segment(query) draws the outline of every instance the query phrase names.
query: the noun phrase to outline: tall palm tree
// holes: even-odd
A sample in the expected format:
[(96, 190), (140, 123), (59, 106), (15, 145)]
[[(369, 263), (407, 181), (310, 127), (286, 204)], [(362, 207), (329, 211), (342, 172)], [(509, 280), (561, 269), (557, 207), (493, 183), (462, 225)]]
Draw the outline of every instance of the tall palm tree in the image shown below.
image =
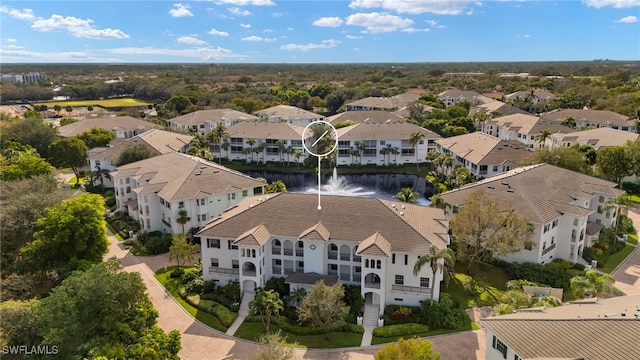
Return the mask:
[(224, 150), (226, 152), (227, 158), (227, 159), (229, 158), (229, 154), (228, 151), (230, 147), (230, 143), (225, 139), (220, 146), (221, 150)]
[(419, 170), (418, 150), (417, 147), (421, 140), (425, 137), (424, 133), (423, 133), (419, 131), (415, 131), (415, 132), (411, 134), (408, 141), (410, 146), (414, 148), (415, 155), (416, 157), (416, 166), (418, 172)]
[(299, 160), (303, 153), (301, 149), (295, 149), (292, 155), (296, 161), (297, 166), (299, 169)]
[(398, 193), (393, 197), (395, 198), (402, 202), (413, 203), (415, 203), (418, 198), (421, 197), (419, 193), (414, 191), (413, 188), (409, 187), (405, 187)]
[(222, 151), (221, 144), (223, 140), (229, 137), (229, 134), (226, 126), (221, 122), (208, 134), (209, 141), (218, 146), (219, 154), (219, 160), (221, 163)]
[(611, 275), (605, 273), (601, 275), (594, 270), (587, 270), (584, 276), (576, 276), (571, 279), (571, 288), (577, 295), (582, 296), (585, 294), (589, 294), (594, 297), (600, 297), (600, 296), (613, 293), (613, 288), (612, 284), (615, 282), (615, 278)]
[(535, 136), (535, 140), (542, 145), (540, 146), (543, 147), (544, 147), (546, 143), (546, 139), (548, 139), (551, 135), (551, 131), (548, 129), (543, 129), (545, 130), (541, 130), (539, 134)]
[(393, 149), (394, 149), (392, 145), (391, 144), (387, 144), (385, 148), (382, 149), (385, 150), (385, 155), (388, 155), (388, 160), (387, 164), (390, 164), (391, 158), (391, 154), (393, 153)]
[(423, 266), (427, 265), (428, 263), (431, 268), (433, 275), (431, 285), (431, 297), (430, 302), (433, 306), (436, 274), (439, 269), (443, 271), (443, 278), (446, 273), (447, 278), (451, 272), (452, 274), (455, 263), (455, 254), (450, 248), (438, 249), (436, 246), (432, 245), (427, 254), (421, 256), (415, 263), (413, 271), (414, 276), (418, 275)]
[(249, 146), (249, 152), (251, 155), (251, 159), (253, 162), (253, 147), (256, 143), (256, 140), (253, 138), (248, 138), (246, 141), (246, 142)]
[(364, 141), (361, 141), (357, 143), (356, 148), (358, 152), (359, 160), (360, 165), (362, 165), (362, 158), (364, 151), (366, 148)]
[(292, 306), (296, 307), (300, 305), (307, 294), (306, 290), (303, 288), (299, 287), (291, 291), (289, 297), (289, 304)]
[(287, 192), (287, 189), (285, 183), (281, 180), (275, 180), (270, 184), (265, 187), (265, 193), (280, 193)]
[(92, 180), (93, 181), (97, 180), (99, 181), (101, 186), (104, 186), (104, 178), (106, 178), (110, 180), (111, 178), (109, 171), (100, 167), (100, 165), (95, 166), (96, 170), (91, 174)]
[(276, 144), (278, 148), (279, 155), (282, 165), (284, 165), (284, 153), (286, 149), (286, 147), (284, 142), (281, 138), (280, 140), (277, 140)]
[(185, 231), (185, 224), (187, 224), (191, 219), (188, 215), (187, 211), (185, 210), (180, 210), (178, 213), (178, 217), (176, 220), (177, 223), (182, 225), (182, 232), (184, 235)]
[(613, 209), (618, 209), (616, 220), (616, 226), (615, 231), (616, 237), (619, 229), (619, 225), (622, 215), (626, 216), (628, 211), (628, 207), (634, 204), (629, 198), (626, 193), (621, 194), (621, 195), (608, 199), (605, 208), (606, 210)]

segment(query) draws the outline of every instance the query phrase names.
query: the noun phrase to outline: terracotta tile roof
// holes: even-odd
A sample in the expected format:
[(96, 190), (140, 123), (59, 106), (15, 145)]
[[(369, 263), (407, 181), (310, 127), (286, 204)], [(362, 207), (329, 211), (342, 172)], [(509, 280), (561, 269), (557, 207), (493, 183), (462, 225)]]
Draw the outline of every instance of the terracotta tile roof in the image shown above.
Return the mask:
[(91, 159), (104, 160), (115, 160), (126, 147), (133, 145), (143, 145), (157, 155), (178, 151), (185, 145), (190, 143), (193, 139), (193, 136), (160, 130), (156, 129), (152, 129), (136, 136), (125, 140), (110, 143), (109, 147), (103, 148), (95, 148), (90, 150), (90, 155)]
[(359, 141), (366, 140), (408, 140), (411, 134), (417, 131), (421, 132), (425, 135), (425, 139), (438, 139), (442, 138), (439, 134), (413, 124), (405, 122), (399, 123), (363, 123), (341, 128), (337, 130), (340, 141), (341, 140)]
[(372, 111), (348, 111), (331, 116), (325, 120), (333, 124), (340, 122), (347, 121), (352, 121), (357, 123), (361, 123), (365, 122), (372, 123), (400, 122), (404, 122), (405, 120), (402, 116), (392, 113), (385, 111), (376, 110)]
[(320, 119), (324, 118), (324, 116), (299, 108), (294, 106), (284, 105), (277, 105), (272, 107), (255, 112), (258, 117), (276, 118), (282, 121), (299, 120), (316, 119)]
[(345, 106), (359, 106), (363, 107), (376, 108), (381, 110), (388, 109), (396, 109), (407, 106), (410, 102), (416, 101), (420, 98), (419, 94), (406, 93), (388, 97), (368, 97), (361, 99), (345, 104)]
[(558, 134), (552, 135), (551, 140), (559, 142), (558, 146), (564, 146), (561, 144), (568, 142), (590, 145), (597, 150), (608, 147), (624, 145), (625, 141), (640, 139), (640, 134), (638, 134), (627, 131), (618, 130), (606, 127), (580, 131), (569, 134)]
[(366, 255), (385, 256), (389, 257), (391, 254), (391, 244), (378, 232), (377, 232), (361, 242), (358, 246), (356, 252), (357, 255), (365, 254)]
[(242, 189), (263, 186), (264, 184), (244, 174), (193, 156), (173, 152), (118, 167), (116, 171), (111, 173), (113, 177), (124, 175), (135, 177), (139, 183), (148, 180), (134, 190), (139, 193), (149, 192), (146, 188), (151, 186), (158, 195), (164, 199), (170, 201), (198, 198), (208, 195), (234, 192)]
[(480, 190), (501, 204), (511, 204), (517, 212), (527, 217), (533, 223), (543, 224), (555, 219), (565, 212), (586, 214), (589, 210), (580, 208), (572, 204), (577, 199), (591, 199), (594, 192), (615, 196), (623, 193), (615, 183), (546, 164), (539, 164), (514, 169), (508, 172), (485, 179), (442, 194), (442, 198), (448, 203), (457, 206), (462, 206), (471, 193)]
[(255, 227), (246, 231), (246, 232), (242, 234), (233, 242), (234, 244), (249, 245), (256, 245), (260, 246), (265, 244), (269, 239), (271, 235), (265, 226), (261, 223)]
[(307, 229), (302, 232), (298, 237), (299, 239), (312, 240), (322, 240), (326, 241), (330, 239), (330, 233), (322, 223), (318, 221), (318, 223)]
[(167, 120), (169, 122), (187, 125), (196, 125), (206, 123), (216, 123), (227, 120), (246, 121), (257, 121), (259, 118), (253, 115), (232, 109), (225, 108), (223, 109), (219, 109), (201, 110), (183, 115)]
[(481, 112), (487, 114), (494, 112), (498, 113), (501, 116), (516, 114), (530, 114), (526, 111), (511, 105), (505, 103), (500, 101), (493, 101), (482, 104), (477, 105), (472, 108), (472, 112)]
[[(330, 234), (330, 240), (361, 242), (377, 231), (389, 242), (393, 251), (416, 252), (426, 252), (432, 244), (440, 248), (445, 248), (448, 243), (448, 226), (442, 210), (433, 208), (409, 204), (402, 208), (400, 203), (381, 199), (337, 196), (322, 196), (322, 210), (317, 210), (317, 195), (309, 194), (283, 193), (266, 197), (254, 197), (245, 199), (232, 209), (210, 223), (199, 232), (200, 236), (234, 238), (262, 223), (272, 235), (298, 237), (314, 227), (320, 233)], [(319, 223), (326, 229), (326, 233), (320, 229)]]
[(290, 139), (301, 140), (304, 128), (304, 127), (282, 122), (239, 122), (239, 123), (229, 126), (227, 130), (230, 138), (244, 138), (267, 139)]
[(457, 136), (436, 140), (436, 144), (478, 165), (492, 165), (506, 163), (519, 164), (531, 154), (524, 145), (516, 141), (505, 141), (481, 132), (475, 132)]
[(72, 137), (94, 128), (103, 128), (110, 131), (123, 130), (121, 129), (144, 131), (152, 129), (162, 129), (164, 127), (147, 121), (128, 116), (120, 116), (118, 117), (92, 118), (79, 121), (74, 123), (59, 127), (58, 130), (59, 135), (63, 137)]
[(572, 133), (576, 131), (557, 122), (542, 119), (536, 116), (525, 114), (513, 114), (494, 118), (486, 123), (489, 124), (495, 124), (508, 127), (512, 130), (516, 130), (521, 133), (529, 135), (537, 135), (543, 130), (549, 130), (552, 134), (561, 133)]
[(640, 334), (640, 321), (634, 314), (640, 315), (640, 294), (593, 301), (585, 301), (535, 312), (520, 312), (481, 320), (482, 325), (492, 332), (511, 349), (524, 359), (545, 358), (577, 358), (593, 360), (630, 359), (640, 359), (640, 343), (637, 338)]
[(312, 285), (321, 280), (328, 286), (334, 286), (338, 281), (338, 275), (325, 275), (314, 273), (306, 273), (294, 272), (289, 274), (285, 280), (285, 283), (292, 284), (299, 284)]
[(591, 123), (607, 125), (630, 126), (634, 126), (634, 122), (626, 116), (611, 111), (601, 110), (566, 109), (558, 109), (540, 115), (542, 119), (556, 122), (560, 122), (568, 117), (572, 117), (577, 122), (582, 122), (582, 121)]

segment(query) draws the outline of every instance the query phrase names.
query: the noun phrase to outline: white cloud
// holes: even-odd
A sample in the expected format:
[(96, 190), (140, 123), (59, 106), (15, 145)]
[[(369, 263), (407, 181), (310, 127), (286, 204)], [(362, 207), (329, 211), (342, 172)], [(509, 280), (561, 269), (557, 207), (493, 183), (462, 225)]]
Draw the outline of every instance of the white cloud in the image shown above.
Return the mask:
[(0, 49), (0, 56), (2, 56), (3, 61), (12, 62), (43, 62), (66, 63), (78, 62), (82, 63), (93, 62), (116, 62), (119, 60), (113, 59), (108, 59), (104, 57), (94, 56), (86, 52), (38, 52), (23, 50), (10, 50)]
[(0, 6), (0, 13), (6, 13), (10, 16), (16, 19), (23, 20), (35, 20), (35, 16), (32, 9), (24, 9), (20, 10), (16, 9), (12, 9), (6, 6)]
[(272, 6), (276, 4), (271, 0), (216, 0), (215, 3), (219, 5), (228, 5), (245, 6), (249, 5), (256, 6)]
[(426, 21), (429, 25), (433, 27), (437, 25), (438, 22), (434, 20), (426, 20)]
[(408, 28), (413, 24), (413, 20), (385, 13), (380, 13), (374, 12), (372, 13), (359, 13), (353, 14), (347, 17), (346, 24), (365, 27), (367, 33), (375, 33), (392, 32), (407, 28)]
[(294, 43), (283, 45), (279, 49), (290, 51), (308, 51), (316, 49), (324, 49), (333, 48), (337, 46), (341, 42), (333, 39), (327, 39), (329, 40), (324, 40), (319, 44), (314, 43), (302, 44), (292, 44)]
[(251, 15), (251, 12), (245, 9), (241, 9), (237, 7), (230, 7), (232, 8), (228, 8), (228, 11), (237, 16), (246, 16)]
[(189, 7), (190, 6), (179, 3), (172, 5), (175, 7), (169, 10), (170, 15), (174, 17), (181, 17), (194, 16), (194, 15), (189, 9), (188, 11)]
[(288, 31), (292, 31), (295, 29), (291, 27), (288, 27), (287, 29)]
[(274, 17), (284, 17), (286, 13), (282, 12), (275, 12), (271, 15)]
[(342, 18), (336, 17), (323, 17), (318, 19), (313, 22), (313, 25), (321, 27), (339, 27), (343, 22)]
[(266, 28), (261, 31), (264, 33), (273, 33), (274, 31), (272, 29)]
[(8, 38), (6, 41), (9, 43), (16, 43), (17, 41), (17, 39), (12, 38)]
[(103, 39), (120, 39), (129, 38), (129, 35), (118, 29), (104, 28), (106, 29), (97, 29), (92, 26), (93, 20), (89, 19), (80, 19), (72, 16), (62, 17), (64, 16), (54, 14), (48, 19), (37, 19), (31, 26), (34, 30), (43, 32), (66, 31), (76, 37), (82, 38)]
[(638, 22), (638, 18), (635, 16), (627, 16), (615, 21), (617, 23), (634, 23)]
[(208, 33), (208, 34), (216, 36), (227, 37), (229, 36), (229, 33), (227, 32), (218, 30), (214, 28), (212, 28)]
[(206, 44), (206, 42), (202, 40), (192, 36), (181, 36), (176, 40), (177, 42), (195, 46), (202, 45)]
[(362, 39), (363, 37), (363, 36), (347, 35), (346, 34), (346, 38), (349, 39), (353, 40), (358, 39)]
[(134, 55), (144, 55), (171, 56), (197, 58), (205, 60), (211, 59), (234, 58), (243, 58), (246, 56), (235, 54), (230, 50), (219, 47), (213, 48), (209, 47), (180, 49), (165, 49), (149, 47), (125, 47), (105, 50), (111, 53), (125, 55), (129, 56)]
[(240, 26), (247, 29), (251, 28), (251, 24), (249, 24), (241, 23)]
[(265, 38), (258, 36), (249, 36), (241, 39), (242, 41), (261, 42), (273, 42), (277, 40), (274, 38)]
[(408, 33), (425, 32), (430, 32), (431, 30), (427, 28), (423, 29), (420, 29), (412, 28), (411, 27), (409, 28), (402, 29), (402, 31)]
[(5, 49), (25, 49), (25, 46), (22, 46), (13, 44), (10, 44), (6, 45), (1, 46)]
[(375, 8), (380, 8), (401, 13), (419, 14), (428, 13), (454, 15), (462, 14), (467, 7), (472, 3), (478, 3), (474, 0), (388, 0), (352, 0), (348, 7), (355, 9), (360, 8), (368, 9)]
[(520, 35), (517, 37), (526, 38), (531, 38), (531, 35), (529, 34), (522, 34), (524, 35)]
[(354, 51), (360, 51), (360, 48), (356, 48), (358, 47), (351, 49)]
[(640, 6), (640, 0), (582, 0), (585, 5), (597, 8), (603, 8), (601, 7), (611, 6), (615, 8), (627, 8)]

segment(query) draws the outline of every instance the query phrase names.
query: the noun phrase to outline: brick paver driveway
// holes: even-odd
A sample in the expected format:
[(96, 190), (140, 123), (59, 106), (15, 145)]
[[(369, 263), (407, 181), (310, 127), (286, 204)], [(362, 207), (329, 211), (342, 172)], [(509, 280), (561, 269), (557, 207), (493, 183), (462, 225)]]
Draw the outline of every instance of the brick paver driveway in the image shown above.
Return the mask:
[[(636, 246), (636, 248), (611, 274), (615, 277), (616, 281), (613, 285), (627, 295), (633, 295), (640, 294), (640, 246)], [(640, 209), (636, 209), (628, 211), (628, 215), (632, 220), (636, 229), (640, 231)]]

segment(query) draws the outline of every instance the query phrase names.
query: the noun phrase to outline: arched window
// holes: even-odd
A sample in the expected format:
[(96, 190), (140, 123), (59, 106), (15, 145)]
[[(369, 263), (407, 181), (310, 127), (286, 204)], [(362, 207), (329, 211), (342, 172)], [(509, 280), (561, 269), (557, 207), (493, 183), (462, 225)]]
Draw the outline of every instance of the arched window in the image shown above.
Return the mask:
[(330, 244), (330, 250), (333, 251), (337, 251), (338, 249), (338, 248), (336, 244)]
[(244, 257), (245, 257), (245, 250), (243, 247), (241, 250), (241, 256)]
[(365, 268), (369, 268), (369, 259), (366, 259), (365, 262)]
[(273, 240), (275, 241), (275, 246), (281, 246), (281, 241), (278, 239)]
[(256, 256), (256, 250), (254, 249), (251, 250), (252, 254), (252, 257), (255, 258)]
[(377, 264), (376, 265), (377, 269), (381, 269), (381, 260), (377, 260)]

